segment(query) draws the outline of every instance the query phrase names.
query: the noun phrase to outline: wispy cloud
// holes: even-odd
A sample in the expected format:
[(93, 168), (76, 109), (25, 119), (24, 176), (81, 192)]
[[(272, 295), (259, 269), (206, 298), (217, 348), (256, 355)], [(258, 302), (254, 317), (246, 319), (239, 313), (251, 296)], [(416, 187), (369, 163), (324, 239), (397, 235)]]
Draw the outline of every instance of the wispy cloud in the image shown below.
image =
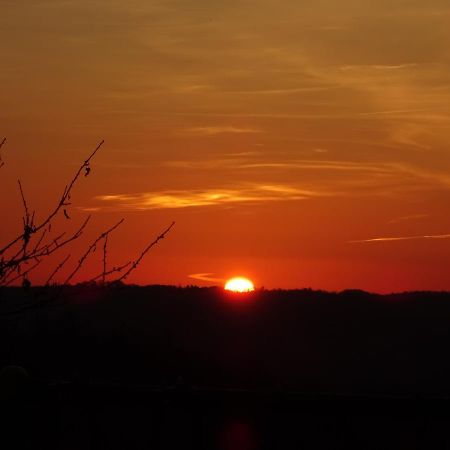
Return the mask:
[(363, 112), (358, 115), (365, 116), (385, 116), (396, 115), (396, 116), (400, 115), (404, 115), (406, 116), (412, 114), (428, 112), (430, 111), (426, 109), (399, 109), (395, 110), (375, 111), (367, 112)]
[(262, 130), (253, 128), (240, 127), (230, 126), (206, 126), (202, 127), (194, 127), (182, 129), (180, 133), (197, 136), (210, 136), (220, 134), (233, 134), (258, 133), (262, 133)]
[(226, 279), (213, 277), (214, 273), (196, 273), (198, 274), (194, 274), (188, 275), (189, 278), (201, 281), (212, 282), (218, 283), (222, 283), (226, 281)]
[(416, 240), (439, 239), (450, 239), (450, 234), (445, 234), (441, 235), (429, 235), (411, 236), (389, 237), (383, 237), (367, 239), (359, 240), (348, 241), (348, 243), (367, 243), (388, 242), (401, 241)]
[(419, 65), (415, 63), (409, 63), (407, 64), (401, 64), (387, 65), (383, 64), (363, 65), (349, 65), (341, 66), (339, 70), (343, 71), (366, 70), (385, 71), (399, 70), (406, 69)]
[(421, 219), (428, 217), (430, 216), (427, 214), (412, 214), (414, 215), (403, 216), (395, 218), (389, 221), (388, 223), (392, 224), (407, 221)]
[(325, 91), (333, 88), (330, 86), (306, 86), (308, 87), (288, 88), (269, 89), (251, 90), (243, 90), (229, 91), (226, 93), (233, 94), (259, 95), (289, 95), (299, 93), (308, 93)]
[(415, 123), (403, 123), (391, 132), (391, 138), (392, 141), (407, 147), (410, 148), (414, 148), (422, 150), (430, 150), (431, 146), (423, 141), (432, 136), (432, 132), (424, 125), (418, 125)]
[[(206, 161), (185, 160), (167, 161), (162, 164), (169, 167), (185, 168), (189, 169), (196, 168), (203, 169), (207, 168), (236, 169), (258, 169), (262, 168), (277, 169), (329, 170), (334, 171), (354, 171), (384, 173), (389, 173), (401, 171), (398, 165), (394, 165), (387, 163), (376, 163), (360, 161), (346, 161), (330, 160), (308, 159), (279, 159), (272, 161), (260, 161), (243, 158), (220, 158)], [(315, 149), (314, 151), (318, 153), (327, 153), (327, 149)], [(241, 156), (245, 156), (244, 152)]]
[[(258, 159), (241, 157), (243, 158), (220, 158), (208, 160), (179, 160), (162, 162), (163, 166), (182, 169), (216, 170), (249, 171), (253, 171), (255, 176), (268, 170), (279, 175), (287, 170), (291, 172), (294, 170), (314, 173), (315, 186), (330, 186), (330, 178), (318, 175), (321, 172), (333, 174), (333, 183), (335, 191), (351, 184), (355, 186), (378, 188), (396, 186), (414, 190), (432, 187), (442, 188), (446, 189), (450, 188), (450, 176), (445, 172), (401, 162), (389, 162), (307, 159)], [(345, 174), (351, 174), (351, 178)]]
[(297, 113), (299, 114), (291, 113), (263, 113), (250, 111), (248, 112), (198, 112), (180, 112), (172, 113), (173, 116), (188, 117), (211, 117), (213, 118), (217, 117), (224, 118), (251, 118), (274, 119), (291, 119), (314, 120), (341, 120), (346, 117), (350, 119), (355, 119), (356, 115), (352, 114), (338, 113), (340, 114), (326, 113)]
[(387, 163), (376, 163), (352, 161), (313, 160), (286, 160), (288, 161), (270, 162), (259, 162), (243, 163), (238, 167), (243, 169), (254, 168), (271, 168), (290, 169), (319, 170), (342, 171), (375, 172), (380, 174), (387, 173), (392, 173), (393, 171), (397, 171), (394, 167)]
[[(278, 169), (283, 170), (290, 169), (294, 169), (302, 171), (320, 171), (338, 174), (347, 172), (352, 173), (352, 181), (356, 184), (364, 178), (364, 183), (371, 183), (375, 186), (377, 186), (389, 183), (394, 179), (398, 182), (415, 186), (420, 182), (422, 184), (432, 184), (446, 187), (450, 187), (450, 177), (445, 174), (411, 165), (398, 162), (386, 162), (323, 160), (308, 159), (299, 160), (292, 160), (268, 162), (253, 162), (245, 163), (235, 166), (235, 168), (246, 169)], [(355, 175), (361, 174), (359, 178)], [(338, 179), (335, 183), (339, 184)]]
[(219, 205), (229, 205), (245, 203), (256, 203), (274, 201), (303, 200), (320, 195), (325, 195), (322, 193), (300, 189), (287, 185), (277, 185), (256, 184), (252, 185), (245, 185), (238, 188), (197, 190), (158, 191), (133, 194), (115, 194), (98, 196), (94, 199), (106, 205), (106, 209), (146, 210), (157, 209), (172, 209), (194, 207), (201, 207)]
[(219, 169), (234, 167), (238, 166), (242, 163), (242, 159), (232, 158), (216, 158), (218, 159), (204, 160), (178, 160), (166, 161), (162, 163), (163, 166), (172, 168), (185, 169), (198, 169), (202, 170)]

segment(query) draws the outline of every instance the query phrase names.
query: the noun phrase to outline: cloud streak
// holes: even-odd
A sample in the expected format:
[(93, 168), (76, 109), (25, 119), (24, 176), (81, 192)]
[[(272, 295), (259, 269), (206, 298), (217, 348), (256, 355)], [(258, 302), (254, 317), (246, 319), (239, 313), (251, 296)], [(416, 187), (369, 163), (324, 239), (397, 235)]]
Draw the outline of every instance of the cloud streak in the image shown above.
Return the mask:
[(411, 236), (389, 237), (383, 237), (367, 239), (359, 240), (348, 241), (348, 243), (368, 243), (389, 242), (402, 241), (417, 240), (440, 239), (450, 239), (450, 234), (445, 234), (441, 235), (431, 235)]
[(228, 206), (246, 203), (257, 203), (275, 201), (282, 201), (303, 200), (325, 194), (313, 191), (300, 189), (288, 185), (250, 184), (235, 188), (225, 188), (197, 190), (156, 191), (133, 194), (114, 194), (98, 196), (94, 199), (106, 205), (106, 209), (125, 210), (178, 209), (182, 208), (216, 206), (220, 205)]
[(194, 274), (188, 275), (188, 278), (194, 279), (196, 280), (209, 282), (222, 283), (226, 281), (225, 279), (221, 278), (212, 277), (211, 275), (214, 275), (214, 273), (197, 273), (199, 274)]
[[(225, 187), (208, 186), (204, 188), (169, 190), (158, 190), (133, 193), (113, 193), (94, 197), (94, 203), (81, 209), (86, 211), (109, 210), (136, 210), (179, 209), (196, 207), (231, 206), (242, 204), (254, 204), (279, 201), (297, 201), (321, 197), (376, 195), (394, 195), (399, 192), (415, 192), (434, 188), (450, 189), (450, 178), (446, 175), (399, 163), (385, 163), (327, 160), (295, 160), (256, 162), (246, 158), (220, 159), (207, 161), (168, 161), (161, 163), (165, 167), (170, 167), (176, 170), (214, 170), (222, 173), (226, 170), (233, 172), (233, 176), (248, 180), (262, 177), (267, 178), (270, 171), (270, 181), (239, 181), (233, 185)], [(302, 172), (303, 183), (299, 183), (296, 171)], [(287, 182), (287, 169), (290, 178)]]
[[(210, 169), (214, 168), (229, 169), (293, 169), (316, 170), (347, 171), (374, 172), (381, 174), (388, 173), (397, 172), (401, 170), (397, 164), (381, 163), (376, 163), (360, 161), (347, 161), (308, 159), (295, 159), (270, 161), (258, 161), (245, 159), (231, 158), (223, 158), (204, 161), (187, 160), (167, 161), (162, 164), (169, 167), (193, 169), (195, 168), (202, 169)], [(318, 149), (321, 152), (326, 153), (326, 150)]]
[(371, 65), (349, 65), (341, 66), (340, 69), (342, 71), (366, 70), (384, 71), (399, 70), (411, 68), (419, 65), (415, 63), (409, 63), (407, 64), (384, 65), (377, 64)]
[(250, 128), (239, 127), (229, 126), (206, 126), (202, 127), (196, 127), (186, 128), (180, 131), (182, 134), (186, 134), (196, 136), (211, 136), (221, 134), (247, 134), (262, 133), (262, 130), (258, 129)]
[(403, 216), (395, 218), (389, 221), (388, 223), (393, 224), (412, 220), (423, 219), (430, 216), (427, 214), (415, 214), (413, 215)]
[[(230, 170), (254, 170), (254, 171), (270, 169), (280, 171), (293, 170), (317, 172), (329, 172), (339, 174), (352, 173), (352, 180), (356, 185), (360, 181), (364, 181), (364, 186), (373, 181), (373, 187), (392, 183), (408, 185), (415, 188), (419, 185), (437, 186), (446, 189), (450, 188), (450, 177), (447, 173), (429, 169), (408, 163), (398, 162), (381, 162), (338, 160), (300, 159), (254, 160), (243, 158), (222, 158), (202, 161), (186, 160), (168, 161), (161, 163), (165, 166), (182, 169), (202, 169), (207, 170), (211, 169)], [(316, 184), (320, 185), (323, 179), (316, 179)], [(335, 180), (335, 187), (339, 187), (339, 180)], [(360, 179), (355, 175), (359, 173)]]

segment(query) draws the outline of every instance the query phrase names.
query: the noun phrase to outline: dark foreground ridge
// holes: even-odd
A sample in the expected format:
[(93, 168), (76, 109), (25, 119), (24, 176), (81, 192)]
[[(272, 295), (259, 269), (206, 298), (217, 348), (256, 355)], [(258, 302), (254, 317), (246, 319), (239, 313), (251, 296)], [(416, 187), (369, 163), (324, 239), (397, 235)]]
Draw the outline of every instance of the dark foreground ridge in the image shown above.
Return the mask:
[[(0, 301), (0, 366), (15, 365), (24, 367), (33, 378), (63, 381), (119, 383), (130, 385), (170, 386), (180, 381), (189, 386), (221, 388), (290, 390), (303, 393), (371, 395), (450, 395), (450, 292), (418, 292), (376, 296), (359, 290), (334, 293), (308, 290), (262, 290), (247, 294), (230, 294), (218, 288), (181, 288), (164, 286), (100, 288), (102, 287), (68, 287), (59, 299), (46, 303), (45, 298), (52, 299), (52, 291), (42, 294), (39, 287), (26, 292), (16, 287), (2, 290)], [(29, 305), (40, 304), (44, 296), (44, 305), (28, 309)]]
[(16, 288), (2, 290), (0, 300), (0, 366), (5, 368), (0, 375), (0, 394), (11, 421), (10, 431), (19, 423), (28, 428), (35, 441), (20, 440), (31, 448), (69, 448), (203, 448), (207, 449), (382, 448), (448, 448), (450, 421), (450, 292), (428, 292), (376, 295), (360, 291), (333, 293), (308, 290), (276, 291), (259, 290), (245, 295), (227, 293), (218, 288), (180, 288), (165, 286), (103, 288), (96, 286), (66, 287), (63, 297), (42, 304), (42, 298), (52, 298), (52, 292), (34, 288), (26, 292)]

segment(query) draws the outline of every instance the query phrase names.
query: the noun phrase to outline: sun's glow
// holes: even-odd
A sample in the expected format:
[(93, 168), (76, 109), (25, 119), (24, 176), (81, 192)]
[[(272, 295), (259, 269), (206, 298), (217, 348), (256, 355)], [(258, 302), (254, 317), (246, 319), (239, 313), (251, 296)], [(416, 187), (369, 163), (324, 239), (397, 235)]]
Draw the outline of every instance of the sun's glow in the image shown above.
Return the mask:
[(234, 292), (238, 292), (240, 293), (254, 291), (254, 285), (249, 279), (241, 277), (236, 277), (227, 281), (224, 288), (226, 290)]

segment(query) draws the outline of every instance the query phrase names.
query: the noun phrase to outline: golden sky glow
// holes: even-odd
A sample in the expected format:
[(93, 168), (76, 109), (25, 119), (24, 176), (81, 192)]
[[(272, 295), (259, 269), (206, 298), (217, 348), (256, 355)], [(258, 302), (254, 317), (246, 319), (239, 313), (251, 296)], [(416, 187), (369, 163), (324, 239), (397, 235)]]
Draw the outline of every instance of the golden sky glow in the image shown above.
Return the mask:
[(103, 137), (107, 142), (92, 164), (92, 177), (86, 178), (74, 193), (70, 225), (74, 227), (91, 211), (94, 219), (90, 237), (122, 216), (127, 222), (110, 241), (118, 262), (129, 258), (174, 219), (178, 224), (169, 237), (145, 260), (130, 282), (190, 284), (192, 274), (207, 276), (195, 282), (212, 285), (234, 273), (244, 273), (265, 287), (363, 288), (378, 291), (417, 289), (450, 289), (450, 49), (450, 6), (447, 0), (338, 0), (240, 0), (231, 2), (204, 0), (88, 0), (0, 0), (0, 136), (8, 136), (1, 172), (1, 207), (11, 213), (0, 225), (0, 236), (10, 237), (21, 224), (21, 209), (15, 180), (20, 176), (33, 208), (43, 215), (77, 166)]

